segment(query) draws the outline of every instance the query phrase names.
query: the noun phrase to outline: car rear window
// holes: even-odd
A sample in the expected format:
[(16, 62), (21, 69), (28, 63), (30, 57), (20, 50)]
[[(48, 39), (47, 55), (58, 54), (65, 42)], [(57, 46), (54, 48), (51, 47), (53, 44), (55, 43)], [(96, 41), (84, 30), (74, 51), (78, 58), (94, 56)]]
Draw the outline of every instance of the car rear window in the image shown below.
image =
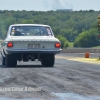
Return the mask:
[(50, 27), (36, 26), (12, 26), (10, 34), (12, 36), (52, 36), (52, 31), (51, 31)]

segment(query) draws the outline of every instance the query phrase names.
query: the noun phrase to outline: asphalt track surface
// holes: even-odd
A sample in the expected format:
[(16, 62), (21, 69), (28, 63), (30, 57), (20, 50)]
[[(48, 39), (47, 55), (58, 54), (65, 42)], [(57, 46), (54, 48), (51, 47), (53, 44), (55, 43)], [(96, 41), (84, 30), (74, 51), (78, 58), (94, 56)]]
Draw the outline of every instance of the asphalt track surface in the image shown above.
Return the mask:
[(0, 54), (0, 100), (25, 100), (100, 100), (100, 63), (98, 59), (97, 61), (98, 55), (99, 54), (91, 54), (90, 59), (88, 59), (84, 58), (84, 54), (69, 54), (61, 53), (56, 56), (55, 64), (54, 67), (45, 67), (41, 66), (41, 63), (37, 61), (33, 62), (18, 62), (18, 65), (15, 67), (9, 67), (3, 66), (1, 65), (1, 61), (2, 59)]

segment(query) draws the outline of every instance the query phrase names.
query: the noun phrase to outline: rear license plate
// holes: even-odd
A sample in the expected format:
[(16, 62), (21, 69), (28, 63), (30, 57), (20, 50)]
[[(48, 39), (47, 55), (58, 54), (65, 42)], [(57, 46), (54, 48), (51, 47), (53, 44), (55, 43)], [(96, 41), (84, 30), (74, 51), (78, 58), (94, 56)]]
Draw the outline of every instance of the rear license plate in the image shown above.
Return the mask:
[(28, 44), (28, 48), (32, 48), (36, 49), (40, 48), (40, 44)]

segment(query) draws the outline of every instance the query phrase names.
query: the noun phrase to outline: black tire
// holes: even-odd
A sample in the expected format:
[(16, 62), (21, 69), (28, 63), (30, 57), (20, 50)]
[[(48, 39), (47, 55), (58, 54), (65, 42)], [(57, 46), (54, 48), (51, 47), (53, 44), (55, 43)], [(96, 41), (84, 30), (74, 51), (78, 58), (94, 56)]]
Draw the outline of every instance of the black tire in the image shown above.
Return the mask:
[(6, 66), (10, 67), (11, 66), (16, 66), (17, 64), (17, 60), (15, 55), (6, 55), (6, 57), (5, 62)]
[(55, 55), (53, 54), (46, 54), (43, 58), (41, 62), (43, 66), (48, 67), (53, 67), (55, 60)]
[(5, 65), (5, 57), (2, 57), (2, 65)]

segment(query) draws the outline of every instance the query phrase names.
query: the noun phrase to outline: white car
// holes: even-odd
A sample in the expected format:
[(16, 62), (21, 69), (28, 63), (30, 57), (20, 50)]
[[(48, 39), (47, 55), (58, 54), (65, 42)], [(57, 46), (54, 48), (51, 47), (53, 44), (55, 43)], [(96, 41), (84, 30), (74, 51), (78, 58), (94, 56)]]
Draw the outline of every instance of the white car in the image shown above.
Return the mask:
[(51, 27), (49, 25), (33, 24), (13, 24), (15, 25), (10, 25), (10, 26), (7, 33), (7, 37), (3, 40), (1, 44), (2, 46), (2, 53), (1, 51), (2, 57), (2, 65), (11, 66), (15, 66), (17, 65), (17, 61), (24, 61), (22, 62), (35, 61), (37, 58), (40, 61), (43, 66), (53, 66), (55, 61), (55, 54), (60, 53), (61, 49), (61, 45), (60, 41), (56, 38), (54, 36)]

